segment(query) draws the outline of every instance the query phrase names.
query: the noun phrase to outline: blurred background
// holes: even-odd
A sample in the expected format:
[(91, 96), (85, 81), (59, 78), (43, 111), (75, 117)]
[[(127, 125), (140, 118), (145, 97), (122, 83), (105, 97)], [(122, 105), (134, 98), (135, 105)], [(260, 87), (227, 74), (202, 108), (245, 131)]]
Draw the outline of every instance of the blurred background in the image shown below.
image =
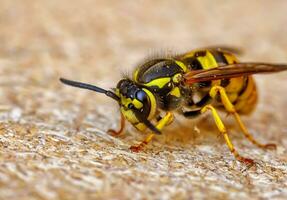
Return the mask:
[[(286, 72), (265, 76), (256, 76), (260, 95), (258, 109), (253, 115), (244, 119), (248, 127), (260, 141), (273, 141), (279, 145), (279, 150), (267, 153), (251, 145), (239, 134), (233, 134), (235, 143), (243, 153), (257, 158), (262, 162), (259, 168), (245, 174), (238, 174), (242, 166), (233, 164), (233, 158), (223, 142), (217, 135), (208, 143), (194, 142), (189, 139), (186, 145), (175, 144), (178, 140), (167, 143), (156, 140), (145, 153), (135, 155), (129, 152), (128, 147), (144, 137), (129, 127), (127, 135), (117, 139), (109, 137), (105, 134), (106, 129), (118, 127), (119, 115), (117, 105), (103, 96), (89, 92), (63, 86), (59, 83), (58, 78), (63, 77), (95, 84), (105, 88), (113, 88), (124, 73), (131, 74), (134, 68), (147, 58), (172, 52), (180, 53), (200, 47), (223, 45), (239, 48), (244, 52), (238, 59), (245, 61), (276, 62), (287, 63), (287, 1), (246, 1), (205, 0), (159, 1), (147, 1), (61, 0), (27, 0), (23, 1), (11, 0), (0, 0), (0, 103), (1, 135), (0, 195), (1, 199), (18, 199), (20, 194), (25, 199), (67, 199), (71, 198), (84, 199), (92, 198), (125, 199), (132, 193), (138, 192), (135, 198), (182, 199), (201, 197), (230, 198), (234, 196), (264, 198), (276, 197), (284, 199), (287, 195), (286, 186), (286, 160), (287, 132), (287, 99)], [(172, 133), (183, 124), (182, 133), (195, 132), (197, 138), (205, 138), (201, 132), (213, 132), (217, 130), (208, 124), (198, 129), (195, 123), (189, 126), (179, 120)], [(233, 122), (226, 122), (232, 127), (236, 127)]]

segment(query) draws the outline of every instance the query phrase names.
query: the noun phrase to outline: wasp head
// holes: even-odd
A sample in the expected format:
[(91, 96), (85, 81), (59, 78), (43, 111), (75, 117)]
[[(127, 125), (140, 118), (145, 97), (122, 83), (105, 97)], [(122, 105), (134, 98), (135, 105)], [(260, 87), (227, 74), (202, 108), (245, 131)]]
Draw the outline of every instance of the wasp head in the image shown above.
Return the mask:
[(116, 94), (119, 98), (119, 103), (121, 112), (125, 117), (133, 126), (142, 131), (146, 128), (148, 128), (156, 133), (160, 133), (158, 129), (149, 121), (154, 118), (156, 111), (156, 101), (155, 97), (148, 89), (143, 87), (128, 79), (122, 79), (117, 85), (116, 90)]
[(147, 89), (143, 87), (128, 79), (122, 79), (117, 85), (115, 91), (106, 90), (102, 88), (89, 84), (60, 78), (60, 81), (65, 84), (75, 87), (91, 90), (100, 93), (102, 93), (111, 98), (115, 100), (119, 103), (121, 112), (130, 123), (138, 129), (142, 131), (146, 128), (148, 128), (155, 133), (160, 134), (160, 131), (149, 121), (154, 118), (156, 112), (157, 106), (155, 96)]

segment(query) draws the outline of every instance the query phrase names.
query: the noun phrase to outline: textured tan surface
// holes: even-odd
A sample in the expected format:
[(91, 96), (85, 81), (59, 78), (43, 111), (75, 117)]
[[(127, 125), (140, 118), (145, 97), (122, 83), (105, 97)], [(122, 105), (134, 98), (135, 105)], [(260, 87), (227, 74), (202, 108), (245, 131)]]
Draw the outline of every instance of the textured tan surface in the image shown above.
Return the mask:
[(245, 50), (241, 60), (250, 61), (287, 62), (287, 30), (286, 1), (208, 1), (139, 1), (106, 1), (30, 0), (24, 1), (0, 0), (0, 117), (1, 122), (0, 137), (0, 199), (174, 199), (195, 199), (199, 198), (236, 199), (240, 198), (267, 199), (272, 198), (287, 199), (287, 159), (286, 155), (287, 141), (287, 88), (286, 83), (287, 73), (256, 77), (260, 94), (260, 100), (256, 113), (243, 119), (251, 131), (261, 141), (272, 141), (278, 144), (278, 151), (263, 151), (253, 146), (242, 137), (232, 120), (224, 118), (230, 129), (231, 137), (241, 154), (255, 159), (258, 164), (250, 169), (235, 161), (208, 116), (200, 120), (184, 120), (180, 118), (160, 137), (140, 153), (136, 154), (129, 151), (129, 146), (140, 141), (144, 137), (131, 127), (119, 138), (114, 138), (107, 135), (106, 130), (111, 127), (116, 128), (119, 120), (117, 105), (112, 101), (100, 95), (59, 85), (58, 78), (62, 76), (96, 84), (106, 88), (113, 87), (120, 78), (122, 73), (130, 72), (144, 58), (169, 49), (179, 52), (202, 46), (222, 44), (235, 46)]

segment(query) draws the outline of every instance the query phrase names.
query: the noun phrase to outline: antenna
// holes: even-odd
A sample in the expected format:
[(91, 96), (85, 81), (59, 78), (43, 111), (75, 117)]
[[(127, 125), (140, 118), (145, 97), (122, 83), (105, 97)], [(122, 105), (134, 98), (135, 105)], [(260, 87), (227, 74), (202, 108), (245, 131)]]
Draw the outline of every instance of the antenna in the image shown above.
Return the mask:
[(62, 78), (58, 79), (63, 83), (70, 86), (86, 89), (91, 90), (96, 92), (105, 94), (107, 96), (112, 98), (117, 101), (121, 100), (119, 98), (114, 92), (110, 91), (104, 89), (90, 84), (74, 81)]

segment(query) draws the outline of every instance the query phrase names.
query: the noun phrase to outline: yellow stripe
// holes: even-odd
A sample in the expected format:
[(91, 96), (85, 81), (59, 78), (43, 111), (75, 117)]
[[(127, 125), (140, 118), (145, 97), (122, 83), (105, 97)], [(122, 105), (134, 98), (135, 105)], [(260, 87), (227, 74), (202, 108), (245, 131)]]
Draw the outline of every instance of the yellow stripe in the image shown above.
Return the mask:
[(239, 77), (237, 78), (233, 78), (229, 79), (230, 81), (227, 87), (225, 87), (226, 91), (226, 92), (231, 93), (236, 92), (240, 92), (244, 84), (243, 85), (244, 81), (244, 77)]
[(255, 90), (255, 85), (252, 77), (249, 76), (248, 79), (248, 83), (246, 84), (248, 84), (245, 90), (239, 97), (240, 101), (241, 99), (245, 99), (249, 97), (250, 97), (251, 93)]
[(158, 78), (149, 82), (143, 85), (150, 87), (151, 86), (156, 86), (160, 88), (163, 88), (169, 81), (170, 83), (171, 78), (169, 77), (166, 77), (162, 78)]
[(229, 64), (237, 63), (238, 62), (237, 58), (233, 55), (228, 53), (225, 53), (223, 54)]
[(240, 111), (241, 112), (246, 105), (246, 100), (237, 100), (236, 104), (233, 106), (235, 106), (235, 110), (239, 112)]
[(215, 59), (211, 52), (207, 51), (206, 50), (206, 55), (202, 57), (197, 57), (197, 59), (201, 64), (204, 70), (205, 69), (209, 69), (218, 67), (218, 64)]
[(228, 93), (227, 95), (229, 99), (230, 102), (232, 103), (236, 101), (238, 97), (238, 93)]
[(184, 72), (188, 71), (187, 70), (187, 68), (185, 64), (179, 61), (175, 60), (176, 64), (181, 67)]
[(257, 95), (256, 86), (252, 77), (250, 75), (248, 78), (248, 84), (244, 92), (239, 96), (235, 105), (236, 110), (241, 113), (244, 114), (248, 114), (252, 112), (255, 107), (257, 100)]
[(133, 124), (136, 123), (138, 123), (138, 119), (137, 118), (132, 110), (125, 110), (124, 106), (123, 108), (122, 106), (120, 109), (122, 113), (129, 122)]

